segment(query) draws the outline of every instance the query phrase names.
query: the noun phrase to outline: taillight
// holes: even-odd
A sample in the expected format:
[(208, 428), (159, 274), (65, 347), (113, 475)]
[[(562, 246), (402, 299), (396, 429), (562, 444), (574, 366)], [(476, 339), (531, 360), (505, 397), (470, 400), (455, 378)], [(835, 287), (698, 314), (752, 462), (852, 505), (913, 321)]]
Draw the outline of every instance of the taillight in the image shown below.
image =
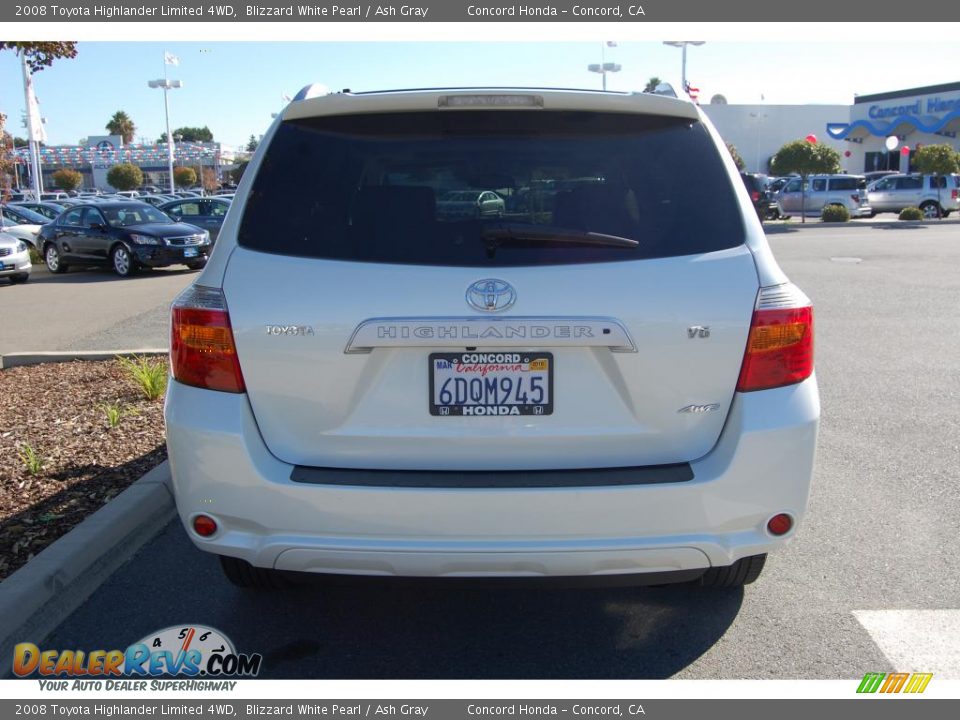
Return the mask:
[(952, 189), (951, 192), (951, 197), (954, 201), (958, 199), (958, 189)]
[(856, 203), (860, 203), (860, 196), (857, 194), (852, 194), (851, 196), (852, 200)]
[(811, 375), (814, 367), (813, 318), (813, 308), (804, 294), (791, 284), (761, 289), (753, 315), (745, 353), (737, 387), (737, 391), (744, 392), (775, 388), (801, 382)]
[(751, 191), (751, 198), (753, 202), (758, 202), (760, 198), (760, 194), (758, 191), (754, 190), (755, 191)]
[(174, 378), (181, 383), (197, 387), (227, 392), (241, 393), (246, 390), (237, 354), (225, 299), (221, 290), (202, 286), (190, 286), (177, 297), (172, 306), (171, 341), (171, 367)]

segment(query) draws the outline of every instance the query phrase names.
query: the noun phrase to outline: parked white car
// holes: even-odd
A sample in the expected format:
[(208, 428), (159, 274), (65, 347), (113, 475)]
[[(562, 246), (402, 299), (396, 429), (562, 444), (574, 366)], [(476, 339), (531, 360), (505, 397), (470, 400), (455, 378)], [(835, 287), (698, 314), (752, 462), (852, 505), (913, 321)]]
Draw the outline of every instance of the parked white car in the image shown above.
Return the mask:
[(804, 189), (800, 177), (791, 178), (777, 194), (777, 201), (780, 217), (788, 217), (803, 214), (807, 216), (820, 216), (825, 206), (832, 205), (841, 205), (847, 209), (851, 217), (871, 217), (873, 213), (868, 201), (865, 177), (857, 175), (809, 175)]
[(2, 232), (25, 242), (39, 250), (39, 235), (42, 225), (26, 224), (19, 224), (15, 221), (5, 217), (0, 217), (0, 228), (2, 228)]
[(898, 213), (906, 207), (919, 207), (927, 218), (946, 217), (960, 208), (960, 175), (955, 174), (939, 176), (912, 174), (889, 175), (868, 185), (869, 204), (874, 213), (891, 212)]
[[(690, 101), (650, 94), (500, 89), (423, 91), (298, 96), (272, 125), (245, 174), (206, 269), (176, 300), (172, 309), (171, 378), (165, 408), (168, 449), (179, 516), (195, 546), (219, 556), (228, 579), (241, 586), (276, 586), (295, 572), (421, 577), (589, 578), (601, 582), (695, 582), (714, 587), (744, 586), (759, 576), (767, 554), (791, 539), (805, 514), (819, 418), (811, 302), (780, 270), (728, 151), (701, 109)], [(506, 217), (448, 217), (438, 211), (437, 197), (457, 182), (526, 196)], [(697, 203), (689, 203), (691, 176), (698, 179)]]
[(0, 232), (0, 278), (7, 278), (13, 284), (25, 282), (29, 279), (32, 268), (29, 252), (29, 246), (24, 241), (4, 232)]

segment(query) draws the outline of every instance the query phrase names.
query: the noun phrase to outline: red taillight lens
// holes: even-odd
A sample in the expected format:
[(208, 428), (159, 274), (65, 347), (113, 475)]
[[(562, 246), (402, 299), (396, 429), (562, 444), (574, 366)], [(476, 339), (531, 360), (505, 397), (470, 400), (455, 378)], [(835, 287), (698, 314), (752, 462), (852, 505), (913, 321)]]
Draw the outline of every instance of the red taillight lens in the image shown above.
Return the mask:
[(852, 194), (851, 196), (852, 200), (856, 203), (860, 203), (860, 196), (857, 194)]
[(954, 201), (958, 199), (958, 193), (960, 193), (960, 191), (957, 190), (959, 189), (953, 189), (951, 192), (951, 197)]
[(754, 312), (737, 389), (740, 393), (774, 388), (801, 382), (812, 374), (814, 365), (813, 338), (813, 309), (809, 306), (790, 308), (763, 308), (761, 304)]
[(755, 191), (751, 191), (751, 198), (753, 202), (755, 202), (759, 201), (760, 197), (760, 193), (759, 192), (754, 190)]
[(211, 517), (204, 515), (197, 515), (193, 521), (193, 527), (195, 532), (202, 537), (210, 537), (216, 533), (218, 528), (217, 523)]
[(171, 339), (171, 366), (173, 377), (180, 383), (203, 388), (227, 392), (241, 393), (246, 390), (236, 350), (228, 312), (222, 294), (219, 290), (194, 286), (187, 289), (174, 303), (172, 310)]

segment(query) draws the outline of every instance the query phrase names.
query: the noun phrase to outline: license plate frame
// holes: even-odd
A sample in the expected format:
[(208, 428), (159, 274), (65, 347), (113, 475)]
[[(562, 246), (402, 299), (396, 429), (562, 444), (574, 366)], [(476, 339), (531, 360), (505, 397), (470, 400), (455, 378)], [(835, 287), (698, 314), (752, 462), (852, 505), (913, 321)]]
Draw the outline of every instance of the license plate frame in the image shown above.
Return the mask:
[[(475, 351), (430, 353), (428, 365), (429, 389), (428, 405), (430, 414), (439, 417), (543, 416), (554, 414), (554, 353), (504, 350), (492, 352), (479, 352)], [(525, 391), (528, 398), (534, 399), (539, 389), (546, 390), (540, 396), (545, 402), (444, 403), (440, 401), (437, 384), (439, 371), (441, 383), (453, 378), (449, 372), (456, 363), (481, 368), (463, 373), (466, 381), (479, 379), (483, 382), (482, 391), (485, 399), (491, 393), (508, 396), (512, 393), (514, 400), (519, 400), (519, 391)], [(486, 381), (512, 378), (509, 391), (502, 383), (492, 392)], [(524, 365), (528, 369), (491, 369), (491, 366), (510, 366)], [(513, 385), (514, 378), (523, 377), (524, 373), (534, 373), (526, 377), (526, 384), (521, 380), (519, 387)], [(462, 392), (464, 385), (455, 388), (448, 385), (447, 390), (452, 393)], [(533, 377), (546, 378), (546, 384), (532, 382)], [(436, 365), (439, 360), (451, 364), (445, 368)], [(465, 392), (470, 393), (470, 385)]]

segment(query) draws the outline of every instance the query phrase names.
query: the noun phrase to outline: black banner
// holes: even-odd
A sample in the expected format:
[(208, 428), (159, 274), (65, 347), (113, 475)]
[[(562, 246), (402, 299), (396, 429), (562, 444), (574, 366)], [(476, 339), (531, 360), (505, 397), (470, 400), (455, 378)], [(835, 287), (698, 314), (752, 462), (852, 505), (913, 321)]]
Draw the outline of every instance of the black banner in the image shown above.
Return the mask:
[[(830, 0), (807, 0), (802, 3), (771, 3), (767, 0), (739, 0), (724, 3), (711, 0), (658, 0), (630, 3), (559, 0), (555, 2), (500, 2), (484, 0), (414, 0), (410, 3), (366, 3), (292, 2), (276, 0), (246, 4), (196, 0), (161, 2), (154, 0), (135, 0), (108, 2), (97, 0), (64, 0), (60, 2), (33, 2), (5, 4), (0, 8), (0, 22), (298, 22), (569, 22), (573, 23), (596, 22), (832, 22), (901, 22), (904, 18), (904, 5), (888, 0), (874, 0), (868, 7), (854, 3), (837, 3)], [(944, 3), (939, 0), (915, 0), (910, 5), (910, 17), (933, 19), (941, 23), (960, 19), (960, 3)]]

